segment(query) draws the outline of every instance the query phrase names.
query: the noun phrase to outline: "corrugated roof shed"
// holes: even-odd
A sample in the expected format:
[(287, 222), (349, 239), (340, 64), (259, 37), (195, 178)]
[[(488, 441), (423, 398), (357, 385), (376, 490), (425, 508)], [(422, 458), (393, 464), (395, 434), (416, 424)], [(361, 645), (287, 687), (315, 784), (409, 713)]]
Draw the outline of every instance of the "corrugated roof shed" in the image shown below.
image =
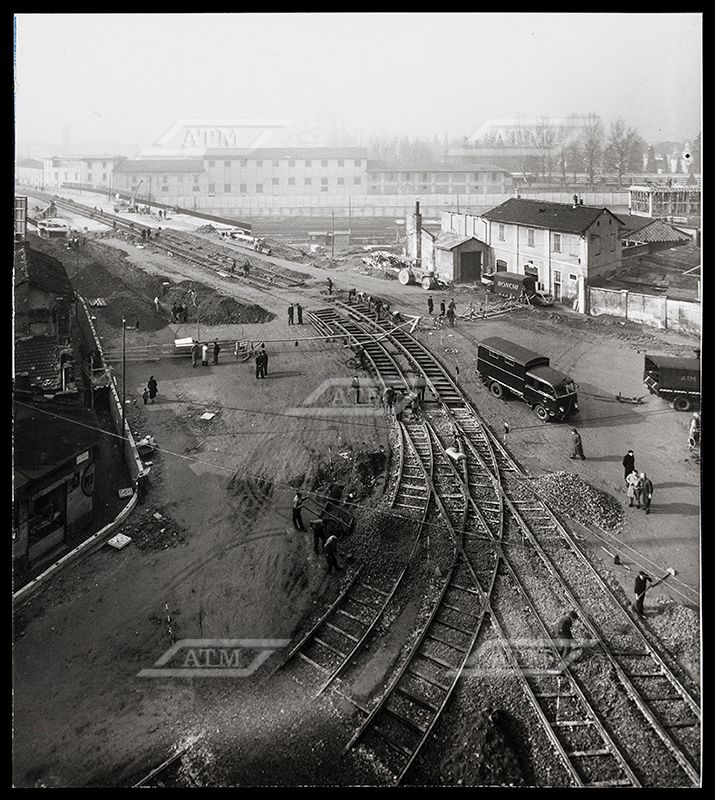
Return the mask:
[(518, 198), (512, 198), (482, 215), (486, 219), (502, 223), (522, 225), (527, 227), (547, 229), (558, 232), (582, 234), (589, 228), (603, 215), (615, 217), (611, 212), (604, 208), (549, 202)]
[(443, 232), (435, 239), (435, 246), (444, 250), (451, 250), (460, 245), (472, 240), (477, 241), (476, 237), (463, 235), (451, 232)]
[(622, 227), (621, 238), (632, 240), (644, 243), (673, 242), (691, 242), (693, 238), (682, 232), (663, 220), (644, 217), (636, 215), (615, 215)]
[(74, 298), (74, 290), (61, 261), (51, 256), (31, 248), (27, 242), (16, 244), (14, 255), (14, 283), (16, 287), (25, 282), (33, 286), (62, 297)]

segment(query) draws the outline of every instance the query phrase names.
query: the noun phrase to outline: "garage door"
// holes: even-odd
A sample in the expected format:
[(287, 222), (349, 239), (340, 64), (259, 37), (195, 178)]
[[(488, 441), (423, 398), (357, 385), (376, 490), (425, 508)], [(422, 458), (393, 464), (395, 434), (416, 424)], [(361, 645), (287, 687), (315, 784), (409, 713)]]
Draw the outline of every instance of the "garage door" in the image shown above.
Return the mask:
[(482, 253), (479, 251), (475, 252), (463, 252), (460, 256), (460, 272), (458, 282), (465, 283), (480, 282), (481, 276), (481, 259)]

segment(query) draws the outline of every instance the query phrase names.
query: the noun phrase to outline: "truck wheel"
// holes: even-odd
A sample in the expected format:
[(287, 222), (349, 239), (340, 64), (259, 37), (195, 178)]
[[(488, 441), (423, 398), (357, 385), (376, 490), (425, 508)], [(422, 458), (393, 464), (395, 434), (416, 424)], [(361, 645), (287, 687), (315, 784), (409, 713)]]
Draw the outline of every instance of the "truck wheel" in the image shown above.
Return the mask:
[(542, 422), (546, 422), (549, 418), (547, 410), (541, 405), (537, 405), (534, 409), (537, 416)]
[(690, 398), (686, 396), (677, 396), (674, 401), (673, 406), (675, 410), (683, 412), (689, 410), (692, 406)]
[(499, 399), (504, 399), (505, 392), (501, 384), (496, 382), (492, 382), (490, 386), (490, 391), (492, 395)]

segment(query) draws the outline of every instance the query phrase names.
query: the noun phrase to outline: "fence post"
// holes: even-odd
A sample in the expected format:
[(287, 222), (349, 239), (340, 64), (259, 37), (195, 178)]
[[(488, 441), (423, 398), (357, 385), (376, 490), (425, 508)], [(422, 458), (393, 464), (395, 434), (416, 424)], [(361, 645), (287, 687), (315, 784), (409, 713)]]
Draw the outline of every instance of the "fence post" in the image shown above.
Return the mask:
[(626, 289), (620, 289), (623, 302), (624, 316), (625, 320), (628, 321), (628, 299), (629, 291)]

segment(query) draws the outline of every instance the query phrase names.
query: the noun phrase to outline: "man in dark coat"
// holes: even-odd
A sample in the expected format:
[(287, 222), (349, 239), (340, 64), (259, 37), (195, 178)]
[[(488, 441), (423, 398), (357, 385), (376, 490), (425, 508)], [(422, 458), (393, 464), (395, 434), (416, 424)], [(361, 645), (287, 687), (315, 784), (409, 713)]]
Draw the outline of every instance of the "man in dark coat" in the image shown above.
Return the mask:
[(266, 377), (267, 373), (268, 357), (267, 353), (265, 349), (265, 345), (263, 342), (261, 345), (261, 349), (260, 353), (261, 357), (261, 369), (262, 377)]
[(624, 468), (624, 480), (628, 483), (628, 476), (634, 471), (635, 467), (635, 458), (633, 450), (629, 450), (623, 459), (622, 464)]
[(297, 316), (297, 321), (299, 325), (302, 325), (303, 323), (302, 315), (303, 311), (302, 307), (299, 302), (296, 306)]
[(585, 455), (584, 455), (581, 437), (579, 433), (576, 428), (572, 428), (572, 452), (570, 456), (571, 459), (574, 459), (578, 457), (585, 461)]
[(294, 324), (294, 308), (293, 304), (290, 304), (288, 308), (288, 322), (289, 326)]
[(653, 491), (653, 485), (651, 481), (643, 471), (640, 475), (641, 481), (641, 497), (646, 514), (650, 514), (650, 509)]
[(652, 578), (641, 569), (636, 577), (634, 586), (635, 602), (636, 611), (639, 617), (645, 617), (643, 606), (645, 593), (649, 587), (649, 584), (652, 583)]
[(337, 537), (331, 534), (323, 544), (323, 551), (326, 557), (328, 568), (328, 573), (332, 572), (333, 568), (337, 570), (341, 570), (344, 568), (338, 564), (337, 557)]
[(302, 519), (301, 511), (304, 503), (301, 490), (297, 490), (292, 502), (292, 524), (297, 530), (304, 531), (306, 530)]
[(428, 314), (431, 315), (433, 314), (434, 304), (431, 294), (427, 299)]
[(314, 553), (319, 554), (328, 537), (327, 528), (325, 522), (322, 518), (318, 518), (309, 522), (313, 531), (314, 543)]
[(215, 339), (213, 346), (213, 364), (218, 364), (218, 359), (221, 347)]
[(255, 373), (256, 379), (263, 378), (263, 355), (262, 351), (258, 351), (260, 352), (255, 356)]
[(152, 404), (154, 404), (156, 396), (158, 392), (158, 386), (154, 376), (150, 376), (147, 386), (149, 393), (149, 397)]
[(556, 637), (558, 645), (558, 651), (561, 658), (564, 659), (569, 655), (573, 647), (573, 643), (572, 626), (573, 622), (577, 617), (577, 612), (572, 610), (557, 620), (556, 631)]

